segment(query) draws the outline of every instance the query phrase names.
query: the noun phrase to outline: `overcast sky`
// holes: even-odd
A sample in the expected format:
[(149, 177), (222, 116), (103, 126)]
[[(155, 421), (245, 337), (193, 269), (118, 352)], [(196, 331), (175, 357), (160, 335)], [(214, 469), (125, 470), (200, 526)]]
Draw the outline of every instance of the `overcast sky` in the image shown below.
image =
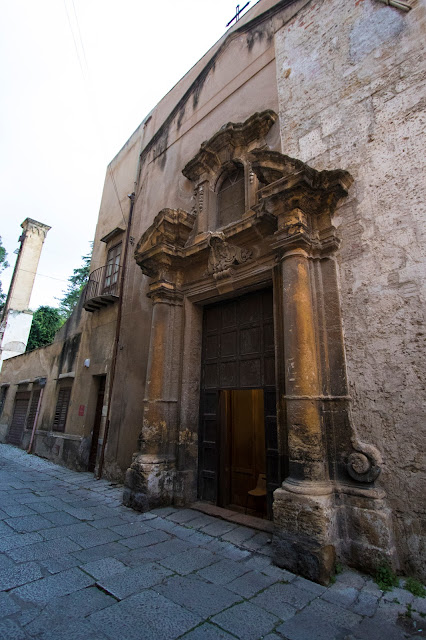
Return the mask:
[(235, 0), (74, 0), (0, 0), (1, 13), (0, 32), (0, 233), (11, 267), (0, 275), (3, 291), (7, 292), (23, 220), (30, 217), (51, 226), (44, 245), (30, 304), (33, 311), (41, 305), (58, 306), (55, 297), (60, 297), (74, 268), (81, 266), (81, 256), (89, 252), (89, 241), (93, 238), (101, 197), (106, 167), (146, 115), (171, 88), (226, 31), (225, 25), (235, 14)]

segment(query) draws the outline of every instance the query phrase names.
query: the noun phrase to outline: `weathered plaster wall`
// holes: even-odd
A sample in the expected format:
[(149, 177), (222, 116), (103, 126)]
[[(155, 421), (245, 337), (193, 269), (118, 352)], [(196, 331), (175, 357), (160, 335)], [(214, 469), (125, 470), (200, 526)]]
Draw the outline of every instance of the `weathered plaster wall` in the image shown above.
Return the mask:
[(343, 320), (346, 339), (347, 371), (353, 403), (353, 420), (361, 438), (376, 445), (383, 453), (384, 465), (380, 482), (387, 492), (394, 519), (403, 568), (409, 573), (426, 576), (426, 555), (424, 531), (426, 525), (424, 415), (421, 408), (424, 395), (424, 357), (423, 294), (424, 268), (421, 238), (425, 198), (425, 58), (426, 14), (424, 2), (415, 2), (410, 13), (404, 13), (373, 0), (326, 0), (310, 2), (276, 37), (277, 73), (283, 153), (299, 158), (317, 169), (346, 169), (355, 179), (349, 198), (339, 209), (336, 223), (342, 243), (339, 255)]
[[(82, 306), (81, 301), (70, 318), (56, 335), (52, 344), (9, 359), (4, 364), (0, 378), (0, 382), (10, 384), (0, 422), (0, 440), (5, 442), (12, 418), (18, 382), (29, 380), (29, 385), (19, 385), (19, 390), (32, 390), (32, 381), (43, 376), (47, 380), (43, 395), (33, 450), (37, 454), (59, 463), (79, 469), (85, 469), (91, 426), (89, 412), (91, 391), (91, 375), (84, 371), (80, 357), (82, 340)], [(61, 433), (53, 431), (53, 424), (60, 380), (72, 373), (72, 390), (65, 431)], [(30, 437), (30, 430), (25, 430), (21, 445), (22, 448), (27, 448)], [(90, 323), (86, 325), (86, 340), (90, 333)], [(83, 415), (79, 412), (81, 404), (85, 407)]]

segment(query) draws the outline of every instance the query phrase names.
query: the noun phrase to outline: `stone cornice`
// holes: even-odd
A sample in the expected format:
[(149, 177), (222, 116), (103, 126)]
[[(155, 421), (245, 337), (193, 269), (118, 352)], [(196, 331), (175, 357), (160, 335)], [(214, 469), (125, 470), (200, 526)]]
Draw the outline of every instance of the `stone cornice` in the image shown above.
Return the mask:
[(45, 239), (47, 232), (52, 228), (45, 224), (30, 218), (26, 218), (21, 224), (21, 226), (26, 233), (28, 231), (33, 233), (42, 234)]

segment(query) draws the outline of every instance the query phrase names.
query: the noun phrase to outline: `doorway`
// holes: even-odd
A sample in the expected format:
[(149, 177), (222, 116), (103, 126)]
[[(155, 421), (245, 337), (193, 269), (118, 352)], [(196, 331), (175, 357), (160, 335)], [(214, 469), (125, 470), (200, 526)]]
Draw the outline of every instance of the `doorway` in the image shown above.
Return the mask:
[[(267, 289), (205, 307), (203, 317), (202, 364), (200, 409), (198, 496), (201, 500), (221, 506), (232, 505), (239, 510), (258, 511), (272, 519), (273, 492), (280, 484), (280, 458), (278, 449), (277, 430), (275, 374), (275, 357), (272, 290)], [(259, 490), (255, 496), (250, 494), (257, 486)]]
[(103, 376), (96, 376), (97, 382), (97, 399), (93, 427), (91, 445), (88, 464), (88, 471), (91, 472), (95, 471), (98, 449), (98, 443), (101, 424), (104, 401), (106, 376), (102, 375)]
[(31, 393), (30, 391), (18, 391), (16, 394), (14, 409), (11, 423), (7, 438), (7, 442), (20, 447), (24, 431)]
[(267, 512), (266, 499), (266, 462), (264, 408), (264, 395), (262, 389), (242, 390), (223, 390), (220, 394), (224, 448), (223, 452), (218, 505), (260, 517), (265, 517)]

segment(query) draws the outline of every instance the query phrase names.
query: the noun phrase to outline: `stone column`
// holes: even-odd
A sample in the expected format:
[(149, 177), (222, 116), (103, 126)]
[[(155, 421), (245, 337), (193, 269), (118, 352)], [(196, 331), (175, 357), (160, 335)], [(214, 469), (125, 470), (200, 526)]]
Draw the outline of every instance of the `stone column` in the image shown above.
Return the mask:
[(312, 303), (313, 299), (310, 283), (310, 268), (308, 254), (302, 249), (294, 249), (285, 253), (282, 259), (283, 307), (283, 331), (284, 341), (286, 400), (288, 425), (293, 425), (289, 431), (288, 442), (290, 462), (290, 481), (298, 483), (305, 482), (324, 482), (327, 478), (327, 471), (324, 456), (324, 444), (318, 400), (321, 386), (316, 347), (317, 342)]
[(143, 273), (151, 279), (149, 296), (153, 303), (149, 352), (141, 430), (139, 438), (139, 451), (134, 454), (132, 463), (126, 474), (123, 502), (128, 506), (144, 511), (162, 505), (172, 504), (174, 497), (174, 492), (180, 417), (179, 413), (183, 342), (183, 295), (180, 290), (183, 279), (182, 268), (183, 249), (194, 226), (195, 214), (180, 210), (162, 209), (138, 242), (135, 253), (135, 258)]
[(310, 259), (308, 254), (303, 248), (292, 248), (283, 254), (281, 263), (282, 287), (283, 305), (282, 330), (284, 338), (284, 355), (285, 385), (284, 404), (286, 408), (286, 422), (289, 460), (289, 476), (274, 494), (274, 521), (276, 525), (274, 540), (275, 562), (318, 582), (326, 582), (335, 562), (335, 557), (332, 536), (334, 525), (332, 498), (332, 486), (329, 481), (325, 437), (321, 415), (320, 396), (321, 382), (317, 348), (317, 339), (313, 303), (314, 297), (311, 288)]
[(123, 500), (126, 505), (143, 511), (156, 507), (172, 503), (176, 470), (176, 461), (178, 437), (180, 370), (183, 336), (183, 296), (172, 287), (163, 284), (152, 286), (150, 295), (153, 305), (150, 342), (143, 412), (143, 423), (139, 441), (139, 451), (134, 455), (132, 464), (126, 473), (125, 488)]

